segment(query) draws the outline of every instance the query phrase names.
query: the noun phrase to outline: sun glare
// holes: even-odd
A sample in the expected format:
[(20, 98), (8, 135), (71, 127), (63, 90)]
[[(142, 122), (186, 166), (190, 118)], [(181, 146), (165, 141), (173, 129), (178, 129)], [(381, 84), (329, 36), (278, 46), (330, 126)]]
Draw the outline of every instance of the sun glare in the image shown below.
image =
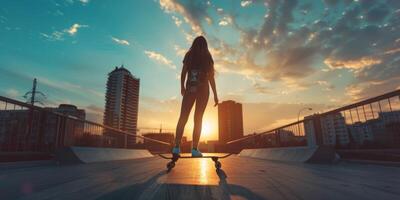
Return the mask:
[[(205, 141), (214, 140), (218, 140), (218, 121), (215, 116), (216, 115), (207, 115), (207, 114), (203, 117), (202, 126), (200, 141), (205, 142)], [(184, 133), (187, 138), (188, 142), (192, 140), (192, 134), (194, 126), (193, 121), (189, 121), (186, 127), (185, 128), (185, 133)]]
[(202, 137), (203, 139), (207, 139), (210, 138), (211, 135), (213, 131), (213, 127), (214, 128), (212, 123), (209, 121), (204, 121), (202, 125)]

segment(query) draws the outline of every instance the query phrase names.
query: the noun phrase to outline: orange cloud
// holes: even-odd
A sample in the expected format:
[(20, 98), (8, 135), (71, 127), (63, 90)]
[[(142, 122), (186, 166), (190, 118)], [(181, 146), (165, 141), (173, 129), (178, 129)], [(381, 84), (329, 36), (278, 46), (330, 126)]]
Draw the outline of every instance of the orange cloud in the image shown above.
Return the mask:
[(397, 49), (393, 49), (385, 51), (384, 55), (385, 53), (386, 55), (389, 54), (393, 54), (399, 52), (400, 52), (400, 48), (395, 48)]
[(382, 63), (382, 60), (378, 58), (371, 57), (365, 56), (367, 57), (363, 57), (357, 60), (337, 60), (330, 58), (325, 59), (324, 62), (324, 63), (332, 69), (344, 69), (344, 68), (358, 71), (364, 68), (374, 65)]

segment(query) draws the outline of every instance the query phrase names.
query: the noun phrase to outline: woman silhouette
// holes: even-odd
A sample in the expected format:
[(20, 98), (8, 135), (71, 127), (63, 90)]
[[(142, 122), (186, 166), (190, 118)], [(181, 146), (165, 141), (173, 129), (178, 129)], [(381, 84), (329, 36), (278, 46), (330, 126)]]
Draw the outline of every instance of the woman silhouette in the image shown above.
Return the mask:
[[(173, 156), (179, 156), (180, 152), (180, 145), (183, 132), (193, 105), (196, 102), (194, 117), (194, 123), (192, 147), (191, 153), (193, 157), (202, 157), (202, 153), (198, 149), (198, 145), (201, 133), (202, 123), (202, 119), (209, 97), (209, 83), (213, 91), (215, 106), (218, 106), (218, 100), (214, 76), (214, 63), (211, 54), (210, 54), (206, 40), (203, 36), (200, 36), (195, 38), (190, 48), (186, 54), (183, 61), (183, 66), (181, 74), (181, 93), (183, 97), (179, 119), (176, 130), (175, 146), (172, 150)], [(186, 88), (185, 85), (185, 79), (186, 81)]]

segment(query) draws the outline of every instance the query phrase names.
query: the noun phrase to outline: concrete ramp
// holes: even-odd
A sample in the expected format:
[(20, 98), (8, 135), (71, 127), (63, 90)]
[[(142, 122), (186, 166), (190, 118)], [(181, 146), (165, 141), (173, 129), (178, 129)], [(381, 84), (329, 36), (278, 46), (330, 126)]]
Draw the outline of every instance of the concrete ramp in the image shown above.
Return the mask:
[(76, 147), (66, 147), (57, 151), (56, 154), (56, 160), (63, 164), (91, 163), (98, 162), (136, 159), (140, 158), (153, 157), (153, 156), (148, 150), (140, 149), (127, 149), (107, 148), (85, 147)]
[(339, 160), (340, 157), (336, 153), (334, 149), (329, 147), (287, 147), (283, 148), (273, 148), (251, 149), (245, 149), (240, 152), (239, 156), (245, 157), (249, 157), (262, 159), (280, 161), (296, 162), (319, 163), (333, 163)]

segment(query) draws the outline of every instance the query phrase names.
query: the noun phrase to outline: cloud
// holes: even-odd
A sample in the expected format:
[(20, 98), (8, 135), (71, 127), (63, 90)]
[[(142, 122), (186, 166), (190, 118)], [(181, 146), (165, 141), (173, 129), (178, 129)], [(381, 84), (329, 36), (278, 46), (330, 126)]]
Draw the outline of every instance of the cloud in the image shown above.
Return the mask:
[(65, 14), (63, 12), (58, 9), (54, 12), (55, 17), (56, 16), (62, 16)]
[(75, 2), (73, 1), (78, 2), (79, 2), (84, 5), (88, 4), (90, 1), (91, 0), (65, 0), (67, 3), (72, 4)]
[(172, 16), (172, 20), (173, 19), (175, 24), (176, 24), (177, 27), (180, 27), (182, 23), (182, 22), (178, 17), (174, 16)]
[(222, 19), (219, 23), (220, 26), (227, 26), (229, 23), (227, 21), (223, 20)]
[[(321, 73), (338, 75), (336, 69), (343, 69), (339, 72), (345, 76), (339, 81), (346, 81), (347, 86), (345, 90), (348, 99), (360, 99), (399, 87), (396, 77), (400, 74), (399, 61), (399, 50), (400, 39), (398, 33), (400, 27), (398, 1), (390, 1), (386, 4), (369, 1), (358, 1), (324, 0), (326, 9), (316, 6), (305, 5), (302, 1), (290, 0), (240, 1), (241, 6), (265, 6), (266, 16), (255, 19), (260, 26), (249, 26), (238, 20), (240, 13), (226, 9), (220, 9), (204, 1), (159, 0), (159, 4), (162, 10), (169, 15), (188, 40), (199, 34), (206, 35), (209, 42), (210, 50), (214, 56), (216, 69), (221, 73), (231, 73), (242, 76), (251, 82), (250, 91), (268, 95), (273, 85), (283, 86), (278, 90), (287, 93), (317, 88), (327, 91), (335, 89), (334, 83), (339, 80), (326, 79), (319, 77)], [(220, 38), (212, 31), (208, 32), (208, 26), (229, 26), (236, 30), (239, 36), (238, 42), (227, 42), (225, 38)], [(158, 52), (146, 50), (145, 53), (150, 59), (175, 69), (173, 62)], [(185, 54), (185, 49), (175, 45), (175, 53), (181, 56)], [(292, 119), (294, 116), (279, 116), (283, 119)], [(337, 103), (341, 96), (335, 97), (331, 100)], [(267, 121), (272, 124), (276, 119)], [(321, 72), (321, 68), (325, 68), (325, 72)], [(210, 15), (216, 11), (217, 15)]]
[(258, 93), (263, 94), (271, 94), (272, 92), (271, 88), (270, 88), (266, 86), (264, 86), (259, 83), (254, 83), (253, 86), (254, 90)]
[(252, 2), (251, 0), (242, 0), (240, 4), (241, 4), (242, 7), (246, 7), (250, 5)]
[(262, 69), (264, 79), (275, 80), (296, 79), (305, 77), (313, 73), (315, 71), (311, 66), (315, 59), (317, 49), (313, 47), (309, 47), (299, 46), (301, 47), (287, 48), (284, 47), (266, 54), (271, 60), (267, 63), (267, 67)]
[(165, 11), (167, 13), (179, 13), (183, 18), (185, 22), (189, 24), (193, 33), (194, 34), (199, 35), (203, 34), (203, 30), (201, 22), (202, 20), (206, 20), (209, 22), (207, 23), (212, 23), (211, 18), (207, 13), (207, 9), (209, 5), (207, 2), (203, 1), (192, 1), (182, 2), (175, 0), (159, 0), (159, 2), (161, 9)]
[(338, 4), (339, 0), (324, 0), (324, 3), (328, 6), (336, 6), (334, 5)]
[(130, 44), (127, 40), (119, 39), (111, 36), (111, 39), (118, 44), (123, 45), (125, 45), (129, 46)]
[(82, 4), (86, 4), (90, 2), (90, 0), (79, 0)]
[(337, 60), (330, 58), (325, 59), (324, 62), (324, 63), (332, 69), (341, 69), (345, 68), (350, 69), (357, 71), (363, 70), (363, 69), (372, 65), (374, 65), (382, 63), (382, 60), (378, 59), (379, 58), (367, 57), (363, 57), (356, 60)]
[(324, 81), (320, 80), (315, 82), (319, 85), (325, 88), (323, 89), (326, 91), (331, 91), (336, 88), (335, 87), (335, 86), (328, 82), (329, 81)]
[(223, 17), (219, 22), (219, 25), (222, 26), (226, 26), (232, 23), (232, 18), (227, 16)]
[[(345, 69), (344, 74), (352, 76), (349, 85), (361, 89), (359, 96), (368, 96), (368, 92), (372, 94), (379, 94), (379, 89), (394, 89), (398, 87), (392, 80), (379, 85), (365, 86), (380, 80), (391, 80), (400, 74), (399, 59), (400, 52), (398, 30), (400, 29), (399, 12), (396, 6), (400, 6), (397, 1), (390, 1), (395, 8), (391, 9), (388, 4), (374, 3), (370, 1), (349, 2), (351, 6), (339, 8), (340, 0), (324, 0), (327, 8), (320, 14), (307, 15), (307, 18), (301, 17), (294, 17), (296, 13), (302, 13), (302, 10), (307, 10), (307, 13), (320, 13), (316, 11), (318, 6), (306, 5), (300, 1), (280, 1), (268, 0), (263, 3), (262, 1), (251, 1), (255, 4), (264, 4), (268, 11), (260, 27), (249, 27), (235, 21), (240, 15), (223, 9), (217, 10), (218, 16), (231, 16), (231, 24), (240, 34), (239, 43), (229, 43), (223, 38), (207, 35), (210, 46), (210, 50), (214, 57), (217, 72), (238, 74), (253, 82), (275, 82), (283, 85), (282, 91), (299, 91), (308, 89), (315, 85), (320, 85), (326, 92), (335, 89), (334, 84), (327, 82), (315, 81), (314, 76), (320, 76), (322, 68), (326, 73), (338, 69)], [(218, 22), (219, 27), (230, 24), (222, 17)], [(260, 93), (264, 92), (261, 84), (253, 86)], [(358, 93), (353, 89), (350, 95)]]
[(78, 31), (78, 29), (82, 28), (86, 28), (90, 26), (86, 25), (83, 25), (75, 23), (76, 24), (73, 24), (70, 28), (65, 30), (66, 32), (72, 36), (76, 34)]
[[(227, 25), (231, 22), (240, 33), (240, 46), (234, 46), (227, 44), (222, 40), (216, 39), (210, 43), (215, 44), (215, 52), (224, 52), (220, 55), (227, 57), (222, 59), (218, 56), (214, 56), (215, 58), (216, 67), (225, 72), (241, 74), (251, 79), (258, 78), (262, 78), (267, 81), (281, 81), (290, 82), (293, 88), (303, 89), (305, 87), (298, 84), (294, 84), (290, 79), (298, 79), (306, 77), (314, 73), (315, 71), (312, 66), (317, 57), (318, 47), (314, 45), (306, 45), (305, 42), (310, 37), (311, 31), (306, 28), (300, 28), (300, 30), (291, 34), (287, 34), (287, 25), (293, 21), (293, 11), (296, 7), (297, 1), (284, 1), (281, 3), (278, 1), (268, 1), (269, 16), (265, 18), (264, 24), (259, 30), (242, 28), (235, 23), (235, 17), (230, 17), (228, 21), (223, 19), (219, 25)], [(259, 62), (260, 57), (264, 58), (264, 61)]]
[[(395, 54), (400, 52), (400, 48), (394, 48), (396, 49), (391, 49), (384, 52), (384, 54)], [(396, 41), (397, 43), (399, 39), (397, 39)]]
[(372, 73), (375, 73), (375, 75), (370, 75), (368, 74), (363, 76), (362, 75), (360, 79), (349, 85), (345, 89), (345, 93), (353, 102), (380, 95), (400, 88), (400, 77), (397, 75), (400, 73), (400, 69), (393, 69), (392, 68), (386, 69), (382, 72), (377, 72), (373, 71)]
[(64, 33), (63, 32), (55, 31), (50, 34), (42, 33), (39, 34), (43, 37), (49, 41), (60, 41), (64, 40), (64, 36), (63, 38)]
[(174, 49), (175, 51), (177, 56), (184, 57), (185, 54), (187, 50), (182, 48), (178, 45), (174, 45)]
[(151, 59), (156, 61), (157, 62), (165, 65), (172, 69), (176, 69), (176, 65), (173, 64), (173, 62), (161, 54), (153, 51), (145, 50), (144, 53)]
[(54, 31), (50, 34), (45, 33), (41, 33), (39, 34), (47, 40), (50, 41), (61, 41), (65, 40), (65, 37), (64, 37), (66, 33), (70, 35), (71, 36), (75, 36), (78, 31), (78, 29), (82, 28), (86, 28), (90, 26), (86, 25), (83, 25), (75, 23), (69, 28), (62, 31)]
[(384, 5), (380, 5), (380, 6), (375, 7), (368, 11), (366, 15), (366, 19), (371, 23), (378, 23), (384, 20), (389, 13), (389, 9), (388, 7)]

